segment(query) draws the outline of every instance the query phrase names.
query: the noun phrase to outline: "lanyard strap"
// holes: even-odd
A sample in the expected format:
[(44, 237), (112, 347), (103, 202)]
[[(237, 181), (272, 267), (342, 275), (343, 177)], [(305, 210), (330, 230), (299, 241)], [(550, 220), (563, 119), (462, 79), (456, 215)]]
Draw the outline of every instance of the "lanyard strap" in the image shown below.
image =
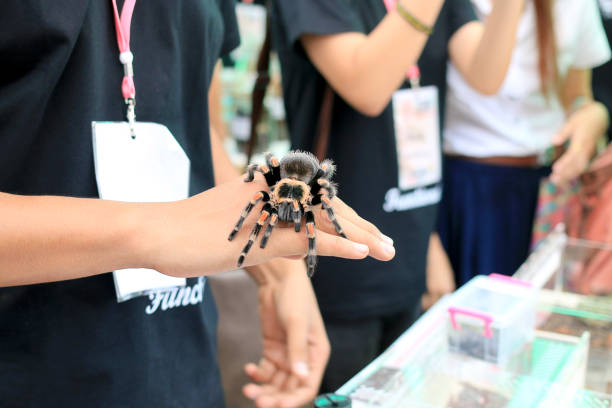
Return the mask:
[[(409, 81), (412, 88), (418, 88), (420, 85), (420, 77), (421, 77), (419, 68), (417, 64), (412, 65), (407, 72), (407, 77)], [(390, 13), (396, 9), (398, 0), (383, 0), (383, 1), (388, 13)]]
[(119, 59), (124, 68), (124, 75), (121, 86), (122, 94), (127, 105), (127, 118), (130, 125), (130, 130), (132, 137), (135, 137), (134, 125), (135, 123), (135, 98), (136, 94), (134, 82), (133, 61), (133, 55), (130, 49), (130, 34), (131, 22), (136, 0), (125, 0), (121, 13), (119, 13), (116, 0), (111, 0), (113, 6), (113, 10), (118, 47), (120, 52)]

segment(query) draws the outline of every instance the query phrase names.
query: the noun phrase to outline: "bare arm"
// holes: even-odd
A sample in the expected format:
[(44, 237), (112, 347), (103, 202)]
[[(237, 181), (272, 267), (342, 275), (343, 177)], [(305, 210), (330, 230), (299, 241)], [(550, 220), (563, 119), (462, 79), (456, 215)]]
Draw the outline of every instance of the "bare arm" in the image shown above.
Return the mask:
[[(227, 237), (244, 206), (256, 192), (267, 187), (262, 178), (246, 184), (241, 177), (187, 199), (168, 203), (123, 203), (104, 200), (46, 196), (19, 196), (0, 193), (0, 286), (7, 286), (38, 283), (85, 277), (114, 270), (135, 267), (150, 268), (169, 275), (191, 277), (213, 274), (235, 268), (237, 256), (248, 238), (249, 232), (256, 220), (254, 211), (233, 241), (229, 242)], [(384, 251), (379, 240), (361, 226), (365, 221), (341, 207), (338, 202), (338, 213), (346, 215), (345, 230), (353, 241), (338, 237), (331, 223), (323, 221), (319, 213), (315, 214), (320, 221), (317, 226), (318, 253), (323, 256), (337, 256), (358, 259), (365, 257), (370, 251), (368, 245), (372, 245), (371, 255), (382, 260), (392, 259), (393, 255)], [(300, 257), (306, 255), (307, 239), (305, 234), (297, 234), (290, 228), (279, 228), (264, 251), (256, 245), (246, 258), (245, 266), (257, 265), (278, 257)]]
[(84, 277), (105, 272), (122, 267), (140, 266), (144, 263), (140, 256), (142, 252), (136, 239), (137, 219), (134, 215), (140, 210), (140, 205), (89, 199), (81, 199), (49, 196), (27, 197), (0, 193), (0, 286), (6, 286), (62, 280)]
[(227, 134), (227, 126), (223, 120), (222, 109), (222, 86), (220, 74), (222, 67), (221, 60), (216, 65), (213, 74), (212, 80), (210, 85), (208, 101), (209, 105), (209, 115), (211, 127), (214, 128), (223, 141)]
[[(417, 30), (408, 23), (396, 12), (390, 12), (368, 36), (358, 33), (347, 33), (328, 35), (305, 35), (301, 37), (302, 44), (312, 62), (339, 95), (356, 109), (365, 114), (376, 116), (386, 107), (393, 93), (403, 81), (409, 68), (416, 63), (429, 36)], [(401, 0), (404, 7), (426, 24), (433, 26), (443, 3), (443, 0)]]
[(449, 45), (449, 54), (453, 63), (471, 87), (484, 94), (492, 95), (498, 91), (505, 78), (515, 45), (516, 32), (524, 6), (526, 0), (515, 0), (511, 1), (497, 0), (494, 4), (493, 8), (485, 23), (479, 22), (472, 22), (465, 25), (452, 36)]

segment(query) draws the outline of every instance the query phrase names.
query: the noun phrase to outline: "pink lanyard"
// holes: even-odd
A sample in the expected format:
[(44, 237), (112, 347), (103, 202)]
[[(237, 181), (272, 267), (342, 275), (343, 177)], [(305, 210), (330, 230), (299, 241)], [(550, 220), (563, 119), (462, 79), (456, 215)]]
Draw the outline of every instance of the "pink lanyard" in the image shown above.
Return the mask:
[[(407, 77), (409, 81), (412, 88), (418, 88), (420, 85), (420, 76), (421, 78), (420, 71), (416, 64), (409, 68), (407, 73)], [(392, 12), (396, 7), (398, 0), (383, 0), (388, 13)]]
[(133, 64), (133, 55), (130, 49), (130, 32), (131, 22), (136, 0), (125, 0), (120, 16), (119, 14), (116, 0), (111, 0), (113, 7), (115, 25), (118, 47), (120, 52), (119, 59), (124, 68), (124, 75), (121, 87), (123, 97), (127, 106), (127, 118), (129, 123), (131, 136), (135, 139), (135, 98), (136, 94), (134, 82)]

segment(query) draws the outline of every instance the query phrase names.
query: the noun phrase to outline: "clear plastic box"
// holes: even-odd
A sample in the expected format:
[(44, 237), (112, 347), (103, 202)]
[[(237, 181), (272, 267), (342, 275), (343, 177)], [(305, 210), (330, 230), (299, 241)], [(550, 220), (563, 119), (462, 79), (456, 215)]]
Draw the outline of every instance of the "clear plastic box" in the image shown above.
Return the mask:
[[(586, 332), (590, 333), (590, 343), (585, 388), (591, 392), (603, 393), (612, 402), (612, 293), (610, 293), (609, 284), (612, 272), (612, 244), (569, 238), (559, 229), (551, 234), (536, 250), (519, 270), (515, 276), (528, 281), (541, 288), (540, 293), (536, 326), (539, 330), (579, 336)], [(605, 290), (607, 281), (609, 290)], [(603, 406), (612, 407), (612, 403)]]
[(450, 350), (500, 365), (505, 365), (513, 355), (520, 352), (533, 338), (537, 300), (537, 292), (529, 283), (505, 276), (493, 275), (475, 277), (453, 295), (448, 308), (448, 341)]
[[(578, 396), (584, 380), (589, 341), (587, 332), (580, 337), (535, 331), (532, 343), (526, 345), (517, 358), (529, 362), (522, 373), (486, 361), (450, 351), (447, 339), (447, 311), (453, 296), (448, 294), (424, 315), (386, 351), (336, 392), (351, 397), (354, 408), (588, 408), (611, 408), (604, 401), (591, 393), (583, 392)], [(591, 401), (589, 406), (584, 404), (586, 400)]]

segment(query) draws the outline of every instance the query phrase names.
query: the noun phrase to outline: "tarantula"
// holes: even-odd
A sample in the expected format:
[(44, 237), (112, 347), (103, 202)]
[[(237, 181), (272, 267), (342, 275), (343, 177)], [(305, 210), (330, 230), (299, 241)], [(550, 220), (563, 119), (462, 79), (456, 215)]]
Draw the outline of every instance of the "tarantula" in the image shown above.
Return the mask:
[(248, 174), (244, 181), (252, 183), (256, 170), (264, 175), (270, 191), (258, 191), (243, 210), (237, 223), (228, 238), (230, 242), (241, 228), (246, 217), (259, 202), (264, 202), (258, 221), (252, 229), (249, 238), (238, 259), (237, 266), (240, 267), (266, 222), (268, 224), (260, 243), (260, 248), (265, 248), (273, 230), (279, 221), (293, 223), (296, 232), (300, 231), (302, 218), (304, 218), (308, 240), (307, 266), (308, 276), (313, 276), (316, 260), (315, 219), (312, 211), (312, 207), (320, 204), (327, 213), (338, 235), (347, 238), (336, 218), (330, 201), (336, 195), (337, 187), (330, 181), (335, 171), (335, 166), (331, 160), (327, 159), (320, 163), (312, 153), (297, 151), (291, 151), (279, 161), (270, 153), (266, 153), (266, 165), (250, 164), (247, 169)]

